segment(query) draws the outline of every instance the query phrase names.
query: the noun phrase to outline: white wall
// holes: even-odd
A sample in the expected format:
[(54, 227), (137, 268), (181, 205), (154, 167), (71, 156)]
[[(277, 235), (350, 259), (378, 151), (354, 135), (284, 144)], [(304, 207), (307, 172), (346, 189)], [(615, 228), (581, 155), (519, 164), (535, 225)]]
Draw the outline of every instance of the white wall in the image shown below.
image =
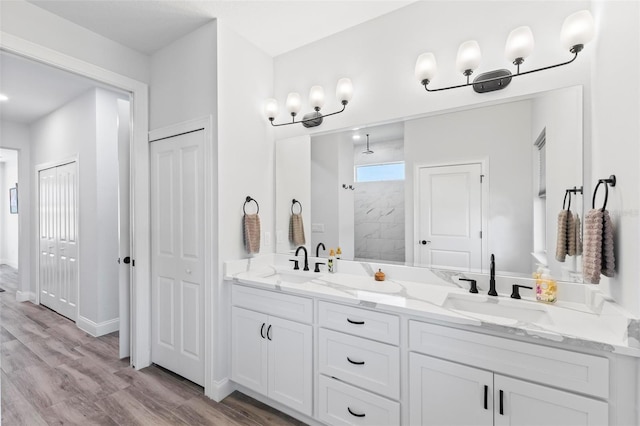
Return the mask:
[[(270, 233), (271, 244), (267, 244), (263, 237), (260, 253), (272, 253), (274, 249), (274, 178), (274, 137), (263, 115), (263, 101), (273, 95), (273, 59), (218, 21), (218, 62), (217, 84), (218, 118), (218, 212), (219, 234), (218, 242), (219, 262), (248, 256), (243, 248), (241, 227), (242, 207), (246, 196), (250, 195), (259, 202), (262, 230)], [(230, 301), (227, 287), (221, 285), (218, 289), (219, 322), (215, 370), (217, 379), (227, 377), (230, 370), (228, 348), (230, 326), (228, 322)], [(222, 269), (220, 265), (218, 283), (222, 282)]]
[(31, 177), (32, 173), (31, 162), (31, 152), (29, 138), (29, 127), (23, 124), (5, 121), (0, 121), (0, 147), (14, 149), (18, 150), (18, 171), (19, 193), (19, 209), (20, 213), (18, 216), (20, 240), (19, 245), (18, 266), (19, 264), (19, 281), (18, 285), (20, 293), (20, 298), (25, 300), (29, 298), (30, 285), (32, 274), (31, 268), (33, 264), (31, 253), (31, 229), (30, 225), (31, 199)]
[[(95, 323), (101, 323), (118, 317), (118, 270), (116, 260), (118, 256), (117, 199), (118, 170), (117, 153), (117, 95), (100, 89), (92, 89), (50, 114), (31, 124), (32, 169), (78, 157), (78, 204), (79, 284), (79, 319), (85, 318)], [(37, 217), (32, 213), (32, 234), (37, 235)], [(37, 181), (33, 181), (32, 193), (35, 198)], [(32, 252), (34, 256), (38, 255), (36, 246)], [(30, 291), (36, 291), (34, 282)], [(33, 198), (32, 203), (38, 202)]]
[(18, 254), (19, 248), (19, 214), (10, 214), (9, 197), (9, 189), (15, 187), (18, 180), (18, 151), (14, 150), (0, 149), (0, 156), (3, 158), (0, 161), (0, 264), (5, 264), (17, 269), (19, 266), (19, 258)]
[(48, 48), (143, 82), (149, 82), (149, 64), (148, 57), (134, 50), (108, 39), (25, 1), (21, 0), (0, 2), (0, 29), (4, 32)]
[[(345, 113), (329, 118), (312, 133), (375, 123), (498, 99), (577, 85), (584, 85), (585, 157), (588, 167), (585, 171), (586, 194), (590, 194), (596, 179), (615, 173), (621, 176), (620, 184), (612, 195), (610, 210), (617, 210), (618, 274), (614, 280), (602, 280), (601, 289), (631, 311), (640, 314), (640, 291), (634, 283), (639, 274), (637, 241), (640, 233), (638, 174), (640, 163), (638, 152), (640, 99), (637, 79), (617, 85), (608, 83), (620, 80), (620, 72), (630, 76), (639, 75), (639, 2), (611, 2), (598, 0), (592, 3), (585, 1), (563, 1), (541, 4), (536, 1), (501, 2), (417, 2), (397, 11), (275, 58), (275, 96), (282, 103), (290, 90), (306, 94), (312, 85), (319, 84), (331, 89), (340, 76), (352, 77), (356, 93)], [(523, 70), (560, 62), (571, 57), (560, 45), (559, 34), (564, 18), (573, 12), (590, 7), (598, 25), (596, 41), (588, 45), (572, 65), (518, 78), (505, 90), (484, 94), (462, 89), (436, 93), (425, 93), (412, 74), (416, 58), (422, 52), (433, 51), (438, 59), (439, 73), (432, 84), (436, 87), (463, 82), (463, 78), (453, 69), (458, 45), (469, 38), (477, 39), (483, 50), (481, 71), (509, 67), (503, 56), (505, 39), (514, 27), (525, 24), (531, 26), (536, 42), (535, 53), (524, 63)], [(275, 137), (280, 138), (309, 132), (299, 125), (279, 129)], [(324, 110), (329, 111), (336, 102), (329, 95)], [(310, 109), (304, 104), (303, 112)]]
[(531, 160), (531, 101), (521, 101), (407, 121), (405, 125), (405, 156), (406, 178), (405, 184), (406, 208), (406, 248), (408, 260), (413, 259), (415, 243), (418, 238), (414, 231), (414, 190), (416, 167), (423, 166), (487, 161), (488, 167), (483, 185), (488, 185), (489, 196), (487, 218), (488, 254), (482, 259), (486, 269), (489, 253), (495, 254), (497, 271), (525, 273), (530, 270), (530, 254), (533, 248), (531, 191), (533, 176)]

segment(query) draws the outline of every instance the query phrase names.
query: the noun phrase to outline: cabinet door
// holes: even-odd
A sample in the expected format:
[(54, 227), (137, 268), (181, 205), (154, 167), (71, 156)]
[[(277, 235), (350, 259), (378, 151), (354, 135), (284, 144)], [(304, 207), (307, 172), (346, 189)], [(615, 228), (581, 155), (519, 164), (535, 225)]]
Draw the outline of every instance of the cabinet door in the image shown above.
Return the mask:
[(264, 394), (267, 392), (268, 369), (267, 371), (268, 349), (266, 334), (269, 316), (240, 308), (232, 307), (232, 380), (251, 389)]
[(495, 400), (495, 426), (507, 425), (530, 426), (553, 426), (558, 425), (571, 426), (575, 425), (588, 426), (604, 425), (608, 424), (608, 405), (604, 402), (535, 384), (502, 376), (496, 374), (494, 378)]
[(493, 422), (493, 373), (423, 355), (410, 353), (409, 369), (410, 397), (410, 425), (462, 425), (491, 426)]
[(312, 327), (310, 326), (270, 316), (267, 336), (269, 349), (269, 386), (268, 396), (273, 399), (307, 415), (312, 415)]

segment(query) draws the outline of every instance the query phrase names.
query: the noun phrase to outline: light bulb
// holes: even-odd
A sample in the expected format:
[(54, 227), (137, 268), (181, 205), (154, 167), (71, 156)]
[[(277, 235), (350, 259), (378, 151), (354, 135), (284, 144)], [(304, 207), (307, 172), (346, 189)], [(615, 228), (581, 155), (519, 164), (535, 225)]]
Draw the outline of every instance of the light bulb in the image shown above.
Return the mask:
[(276, 100), (276, 99), (271, 98), (266, 101), (264, 109), (266, 115), (269, 120), (272, 120), (277, 116), (278, 112), (278, 104)]
[(353, 93), (353, 86), (351, 80), (348, 78), (342, 78), (337, 82), (336, 93), (336, 97), (341, 103), (345, 105), (352, 99)]
[(514, 63), (519, 59), (525, 59), (530, 55), (534, 47), (534, 38), (531, 29), (527, 26), (521, 26), (511, 31), (508, 37), (505, 48), (505, 56), (510, 62)]
[[(595, 32), (595, 25), (593, 17), (588, 10), (581, 10), (583, 11), (576, 12), (566, 18), (564, 21), (561, 32), (561, 39), (563, 46), (573, 52), (574, 48), (578, 51), (582, 49), (582, 46), (586, 44), (593, 39)], [(580, 46), (579, 48), (575, 46)]]
[(437, 71), (437, 63), (434, 55), (430, 52), (424, 53), (419, 56), (416, 62), (415, 69), (415, 75), (418, 80), (421, 84), (425, 84), (425, 81), (431, 81), (435, 75)]
[(297, 115), (301, 108), (301, 98), (299, 94), (295, 92), (291, 92), (293, 93), (289, 93), (286, 102), (286, 107), (289, 112), (293, 116)]
[(317, 111), (323, 107), (325, 99), (324, 93), (324, 89), (320, 86), (313, 86), (310, 90), (309, 99), (311, 106)]
[(461, 72), (466, 74), (468, 70), (472, 71), (478, 68), (481, 60), (481, 53), (479, 45), (476, 40), (472, 40), (464, 42), (460, 45), (457, 56), (456, 64), (456, 68)]

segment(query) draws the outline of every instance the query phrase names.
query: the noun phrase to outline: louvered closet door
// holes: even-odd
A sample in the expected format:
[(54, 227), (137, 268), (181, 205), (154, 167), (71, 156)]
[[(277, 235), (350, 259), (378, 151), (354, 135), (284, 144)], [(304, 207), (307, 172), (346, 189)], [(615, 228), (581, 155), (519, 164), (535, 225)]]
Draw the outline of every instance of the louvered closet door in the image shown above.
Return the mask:
[(150, 151), (152, 248), (152, 361), (200, 385), (204, 385), (204, 192), (203, 148), (204, 131), (197, 131), (152, 142)]
[(39, 172), (39, 180), (40, 266), (39, 276), (40, 290), (40, 303), (75, 321), (77, 317), (78, 289), (77, 198), (77, 168), (75, 162)]

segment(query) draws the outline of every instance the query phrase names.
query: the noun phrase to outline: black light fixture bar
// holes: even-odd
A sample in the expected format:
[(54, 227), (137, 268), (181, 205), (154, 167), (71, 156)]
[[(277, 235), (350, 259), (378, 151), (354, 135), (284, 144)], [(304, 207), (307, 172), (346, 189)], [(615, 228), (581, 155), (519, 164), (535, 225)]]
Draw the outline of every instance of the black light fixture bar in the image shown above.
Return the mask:
[(479, 75), (477, 79), (472, 82), (469, 82), (469, 77), (472, 73), (465, 73), (468, 83), (435, 89), (428, 88), (429, 80), (423, 80), (422, 82), (427, 92), (435, 92), (458, 88), (470, 86), (476, 86), (492, 82), (508, 79), (554, 68), (570, 64), (576, 59), (580, 50), (582, 50), (582, 45), (575, 46), (570, 50), (574, 54), (573, 58), (565, 62), (527, 71), (520, 72), (520, 65), (523, 61), (513, 63), (518, 66), (516, 74), (508, 73), (497, 77), (486, 79), (479, 79), (483, 74)]
[[(274, 118), (269, 116), (269, 121), (273, 127), (283, 126), (295, 124), (302, 124), (306, 127), (314, 127), (322, 123), (323, 118), (327, 117), (341, 113), (346, 110), (347, 101), (342, 101), (342, 109), (328, 114), (324, 114), (320, 113), (320, 109), (316, 107), (315, 112), (313, 112), (304, 116), (302, 120), (295, 121), (295, 116), (298, 114), (291, 114), (292, 118), (291, 122), (278, 123), (274, 123)], [(309, 115), (315, 115), (309, 118), (304, 118)], [(310, 124), (312, 125), (305, 125)]]

